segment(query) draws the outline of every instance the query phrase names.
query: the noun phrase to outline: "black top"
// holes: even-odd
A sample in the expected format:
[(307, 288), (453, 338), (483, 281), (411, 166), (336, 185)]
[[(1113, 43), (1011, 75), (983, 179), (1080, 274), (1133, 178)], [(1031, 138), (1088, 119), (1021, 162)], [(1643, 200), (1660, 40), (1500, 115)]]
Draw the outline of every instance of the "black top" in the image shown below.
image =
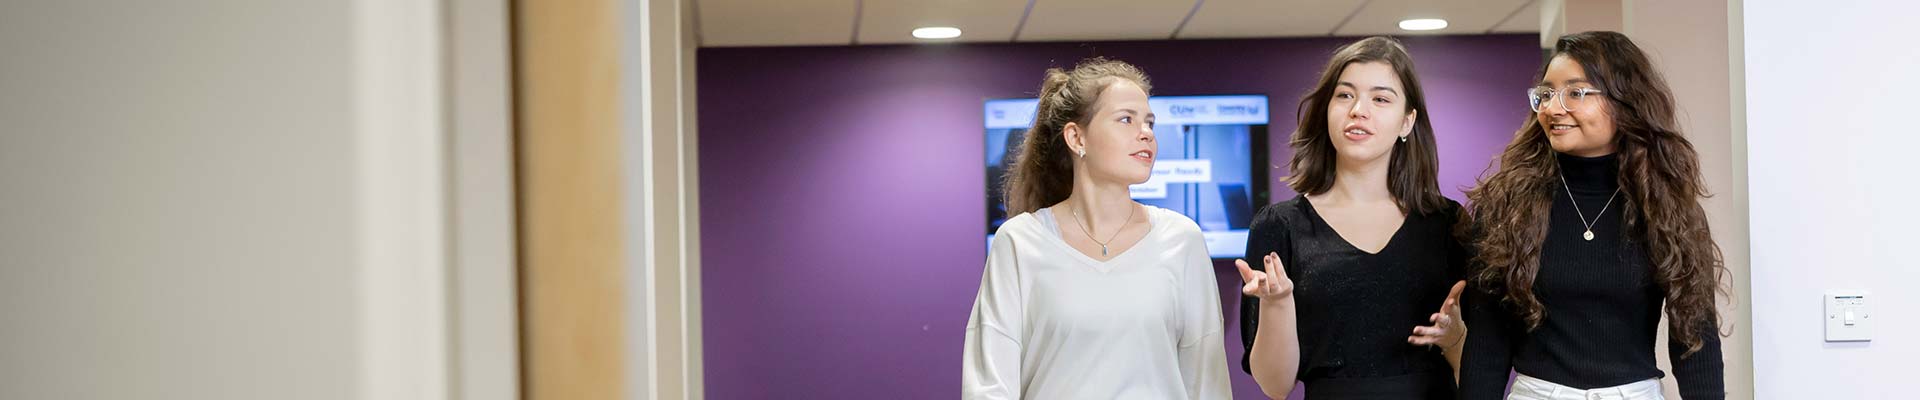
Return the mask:
[[(1463, 314), (1470, 332), (1462, 362), (1461, 389), (1463, 399), (1503, 399), (1511, 368), (1518, 373), (1580, 389), (1611, 387), (1664, 376), (1657, 367), (1654, 347), (1663, 304), (1663, 290), (1655, 283), (1645, 246), (1623, 230), (1623, 207), (1631, 207), (1623, 191), (1608, 207), (1606, 203), (1618, 187), (1618, 168), (1615, 156), (1584, 158), (1561, 154), (1558, 159), (1567, 183), (1555, 182), (1548, 232), (1540, 254), (1540, 266), (1534, 282), (1534, 293), (1545, 309), (1539, 328), (1527, 332), (1524, 322), (1498, 296), (1476, 288), (1465, 293)], [(1683, 398), (1689, 400), (1725, 398), (1718, 327), (1698, 334), (1704, 340), (1702, 350), (1683, 359), (1684, 346), (1673, 340), (1668, 349)], [(1594, 239), (1585, 241), (1580, 213), (1593, 222)], [(1568, 187), (1576, 203), (1568, 200)]]
[[(1466, 256), (1452, 231), (1462, 209), (1452, 200), (1439, 212), (1409, 215), (1378, 254), (1365, 253), (1345, 240), (1324, 221), (1306, 198), (1296, 196), (1293, 200), (1264, 207), (1251, 222), (1246, 258), (1253, 268), (1265, 270), (1261, 259), (1269, 252), (1277, 253), (1288, 277), (1293, 281), (1301, 362), (1298, 379), (1305, 383), (1308, 398), (1337, 398), (1448, 399), (1453, 397), (1452, 369), (1437, 347), (1408, 344), (1414, 327), (1430, 325), (1429, 316), (1438, 311), (1452, 285), (1461, 279)], [(1250, 354), (1258, 330), (1259, 299), (1242, 295), (1239, 315), (1243, 345)], [(1350, 395), (1354, 386), (1368, 389), (1365, 396)], [(1250, 373), (1250, 357), (1243, 355), (1241, 368)], [(1408, 377), (1417, 377), (1418, 384), (1407, 385)]]

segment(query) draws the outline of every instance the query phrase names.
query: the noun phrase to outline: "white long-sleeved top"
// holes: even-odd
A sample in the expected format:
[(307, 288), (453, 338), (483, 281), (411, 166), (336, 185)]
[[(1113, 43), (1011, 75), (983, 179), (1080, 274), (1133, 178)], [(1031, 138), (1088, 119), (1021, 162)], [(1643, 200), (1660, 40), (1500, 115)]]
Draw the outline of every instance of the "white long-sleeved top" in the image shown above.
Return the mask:
[(1219, 291), (1201, 230), (1191, 219), (1172, 211), (1145, 205), (1150, 229), (1146, 237), (1111, 260), (1098, 261), (1069, 246), (1060, 235), (1058, 223), (1049, 208), (1016, 216), (1003, 224), (992, 241), (981, 284), (965, 334), (962, 392), (964, 399), (1225, 399), (1231, 397), (1224, 347)]

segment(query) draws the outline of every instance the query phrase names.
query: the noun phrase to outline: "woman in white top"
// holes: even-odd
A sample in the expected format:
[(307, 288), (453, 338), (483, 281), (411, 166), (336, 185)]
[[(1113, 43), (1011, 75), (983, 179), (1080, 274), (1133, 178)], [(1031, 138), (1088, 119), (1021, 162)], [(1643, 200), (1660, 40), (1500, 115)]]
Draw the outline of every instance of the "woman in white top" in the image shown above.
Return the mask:
[(1220, 298), (1209, 255), (1197, 224), (1181, 214), (1132, 202), (1128, 186), (1149, 180), (1156, 150), (1146, 75), (1127, 63), (1094, 58), (1068, 71), (1048, 70), (1034, 121), (1005, 182), (1010, 218), (994, 237), (965, 337), (962, 381), (963, 399), (1223, 399), (1231, 397), (1224, 350)]

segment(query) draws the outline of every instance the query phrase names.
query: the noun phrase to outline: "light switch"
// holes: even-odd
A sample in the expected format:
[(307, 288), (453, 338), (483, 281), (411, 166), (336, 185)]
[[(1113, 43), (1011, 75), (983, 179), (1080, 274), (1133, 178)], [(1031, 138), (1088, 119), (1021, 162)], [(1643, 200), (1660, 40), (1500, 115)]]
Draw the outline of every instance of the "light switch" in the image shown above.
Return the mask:
[(1862, 290), (1834, 290), (1826, 292), (1824, 301), (1825, 341), (1832, 342), (1870, 341), (1872, 334), (1871, 306), (1869, 300), (1869, 292)]

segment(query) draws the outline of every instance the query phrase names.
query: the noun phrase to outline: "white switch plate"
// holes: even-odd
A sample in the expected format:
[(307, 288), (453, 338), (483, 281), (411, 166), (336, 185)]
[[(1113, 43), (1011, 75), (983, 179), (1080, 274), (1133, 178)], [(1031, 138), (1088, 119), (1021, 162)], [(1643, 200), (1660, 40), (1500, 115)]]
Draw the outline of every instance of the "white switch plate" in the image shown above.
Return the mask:
[(1870, 303), (1870, 292), (1859, 290), (1832, 290), (1826, 292), (1824, 297), (1825, 341), (1830, 342), (1844, 342), (1871, 341), (1873, 315)]

